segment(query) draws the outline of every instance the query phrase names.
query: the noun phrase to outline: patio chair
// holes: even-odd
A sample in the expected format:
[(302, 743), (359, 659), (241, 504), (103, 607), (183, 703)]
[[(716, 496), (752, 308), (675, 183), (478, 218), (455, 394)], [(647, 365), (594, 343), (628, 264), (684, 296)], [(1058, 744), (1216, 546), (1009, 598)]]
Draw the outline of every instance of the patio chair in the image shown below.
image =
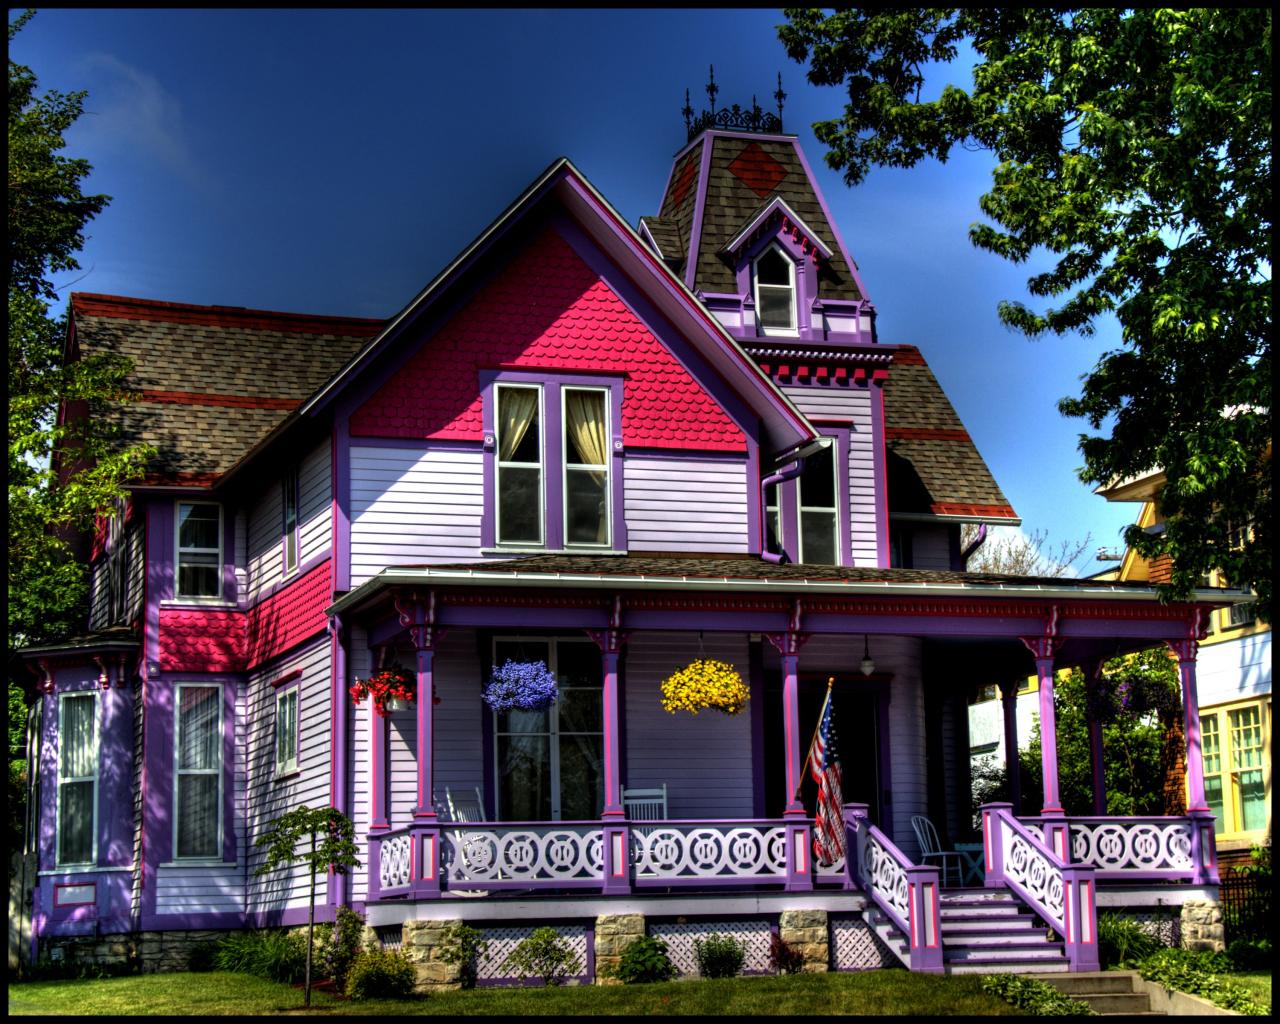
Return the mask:
[[(480, 823), (486, 820), (482, 793), (479, 787), (475, 787), (473, 792), (460, 792), (455, 794), (450, 787), (445, 786), (445, 803), (449, 819), (456, 823)], [(464, 834), (462, 838), (462, 847), (461, 854), (464, 860), (469, 859), (472, 843), (485, 842), (481, 837), (471, 837)], [(449, 894), (466, 897), (490, 896), (489, 890), (467, 890), (451, 889)]]
[(939, 859), (941, 863), (943, 887), (947, 885), (949, 859), (953, 859), (956, 866), (958, 884), (963, 884), (963, 860), (960, 851), (942, 849), (935, 827), (927, 817), (918, 815), (911, 818), (911, 823), (921, 849), (921, 861), (926, 864), (932, 859)]
[(622, 801), (626, 817), (630, 820), (657, 821), (666, 820), (668, 816), (667, 803), (667, 787), (664, 782), (660, 788), (622, 788)]

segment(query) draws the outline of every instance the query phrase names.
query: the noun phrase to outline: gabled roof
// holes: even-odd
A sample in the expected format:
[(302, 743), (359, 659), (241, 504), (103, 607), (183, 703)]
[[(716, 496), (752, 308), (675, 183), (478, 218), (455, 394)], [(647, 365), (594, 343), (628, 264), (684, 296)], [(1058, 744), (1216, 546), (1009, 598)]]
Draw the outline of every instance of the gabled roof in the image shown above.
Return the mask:
[(788, 230), (787, 225), (803, 234), (824, 258), (830, 258), (832, 253), (815, 230), (806, 223), (780, 196), (774, 195), (760, 206), (746, 221), (737, 234), (724, 244), (722, 252), (735, 253), (748, 242), (755, 231), (767, 222), (775, 212), (780, 214), (785, 218), (783, 230)]

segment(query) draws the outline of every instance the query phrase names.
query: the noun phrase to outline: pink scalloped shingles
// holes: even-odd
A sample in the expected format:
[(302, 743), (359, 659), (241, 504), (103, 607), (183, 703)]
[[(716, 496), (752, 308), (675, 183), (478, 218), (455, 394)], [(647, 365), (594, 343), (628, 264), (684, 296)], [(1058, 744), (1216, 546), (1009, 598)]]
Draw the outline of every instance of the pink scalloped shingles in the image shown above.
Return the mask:
[(623, 443), (631, 446), (705, 450), (744, 451), (745, 441), (741, 430), (670, 352), (552, 228), (531, 243), (436, 334), (407, 359), (403, 366), (351, 417), (353, 435), (425, 439), (479, 440), (482, 436), (482, 405), (479, 393), (479, 370), (506, 367), (585, 373), (625, 373), (622, 424)]
[(244, 612), (188, 609), (161, 609), (159, 615), (159, 663), (162, 671), (238, 672), (243, 670), (246, 650), (245, 617)]

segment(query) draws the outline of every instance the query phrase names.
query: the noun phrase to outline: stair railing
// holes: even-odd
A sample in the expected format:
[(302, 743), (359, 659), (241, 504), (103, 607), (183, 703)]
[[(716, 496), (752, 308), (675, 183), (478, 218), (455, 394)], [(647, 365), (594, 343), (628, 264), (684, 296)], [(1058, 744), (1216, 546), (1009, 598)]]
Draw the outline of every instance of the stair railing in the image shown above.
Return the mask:
[(1011, 803), (991, 803), (981, 807), (986, 883), (988, 887), (1007, 887), (1042, 918), (1065, 941), (1065, 951), (1073, 971), (1099, 969), (1096, 918), (1096, 870), (1090, 865), (1070, 863), (1014, 817)]
[(935, 866), (914, 865), (868, 818), (869, 804), (845, 804), (847, 849), (846, 866), (851, 884), (863, 890), (876, 906), (909, 941), (911, 971), (930, 973), (944, 973), (939, 903), (939, 869)]

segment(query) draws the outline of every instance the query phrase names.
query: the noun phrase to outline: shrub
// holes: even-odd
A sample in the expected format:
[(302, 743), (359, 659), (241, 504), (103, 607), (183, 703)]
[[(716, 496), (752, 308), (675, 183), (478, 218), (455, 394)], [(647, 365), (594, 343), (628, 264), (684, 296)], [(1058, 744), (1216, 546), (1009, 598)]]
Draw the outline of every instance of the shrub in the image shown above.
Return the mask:
[(248, 974), (268, 980), (290, 983), (302, 980), (305, 976), (306, 936), (275, 930), (246, 930), (231, 933), (218, 942), (213, 961), (216, 969)]
[(705, 978), (719, 978), (732, 977), (739, 973), (745, 961), (746, 949), (745, 944), (731, 937), (713, 933), (705, 939), (694, 940), (695, 955), (700, 975)]
[(668, 946), (660, 939), (645, 936), (637, 939), (628, 945), (621, 955), (615, 976), (625, 984), (669, 981), (676, 975), (677, 971), (668, 954)]
[(446, 930), (439, 948), (441, 960), (446, 963), (459, 965), (462, 988), (470, 989), (475, 987), (478, 971), (479, 961), (487, 949), (489, 943), (484, 940), (480, 931), (457, 921)]
[(1236, 970), (1243, 971), (1265, 970), (1271, 968), (1273, 952), (1271, 940), (1265, 938), (1258, 939), (1240, 939), (1231, 943), (1227, 951), (1227, 955)]
[(1255, 1002), (1244, 987), (1222, 975), (1232, 969), (1231, 960), (1224, 954), (1191, 951), (1178, 949), (1165, 949), (1148, 958), (1138, 965), (1139, 972), (1144, 979), (1159, 983), (1167, 989), (1201, 996), (1224, 1008), (1251, 1015), (1265, 1015), (1269, 1010)]
[(1096, 1015), (1087, 1002), (1071, 999), (1049, 984), (1029, 978), (1005, 974), (983, 977), (981, 984), (984, 991), (1003, 999), (1027, 1015)]
[(1101, 968), (1105, 969), (1143, 960), (1164, 948), (1164, 944), (1156, 937), (1145, 931), (1137, 921), (1112, 913), (1098, 914), (1097, 925), (1098, 948)]
[(215, 970), (215, 958), (218, 946), (216, 941), (200, 942), (192, 947), (189, 955), (188, 966), (188, 971), (200, 973)]
[(357, 913), (346, 907), (339, 907), (329, 942), (323, 948), (321, 963), (322, 969), (332, 980), (337, 991), (342, 993), (345, 989), (347, 978), (352, 964), (360, 952), (364, 929), (364, 919)]
[(396, 950), (388, 950), (375, 946), (368, 946), (357, 955), (349, 968), (345, 989), (347, 996), (355, 1000), (375, 998), (403, 998), (412, 994), (416, 983), (416, 968), (404, 953)]
[(545, 986), (561, 985), (569, 974), (578, 974), (582, 968), (579, 959), (566, 942), (553, 928), (545, 926), (535, 930), (513, 950), (504, 963), (504, 969), (512, 970), (522, 979), (529, 977), (541, 977)]
[(776, 933), (772, 933), (770, 944), (770, 965), (778, 974), (795, 974), (801, 972), (804, 962), (803, 953), (788, 944)]

